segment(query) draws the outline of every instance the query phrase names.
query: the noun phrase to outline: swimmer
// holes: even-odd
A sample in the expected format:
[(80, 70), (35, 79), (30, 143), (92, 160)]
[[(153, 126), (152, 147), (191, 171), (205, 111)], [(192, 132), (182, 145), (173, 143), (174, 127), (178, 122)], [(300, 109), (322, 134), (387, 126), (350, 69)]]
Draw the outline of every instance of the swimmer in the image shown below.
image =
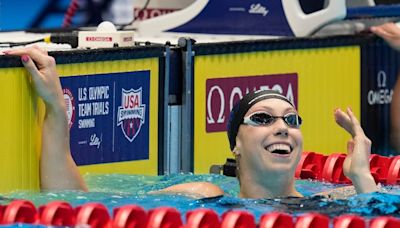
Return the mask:
[(58, 74), (56, 70), (56, 64), (54, 58), (48, 55), (47, 52), (36, 46), (25, 48), (6, 51), (3, 54), (20, 56), (22, 62), (24, 66), (30, 74), (31, 78), (32, 86), (45, 103), (45, 114), (42, 131), (42, 146), (40, 160), (40, 185), (42, 190), (81, 190), (86, 191), (87, 187), (71, 155), (69, 143), (70, 141), (65, 102), (63, 96), (62, 90)]
[[(395, 85), (394, 84), (392, 99), (390, 109), (390, 145), (396, 150), (399, 155), (400, 153), (400, 117), (399, 119), (400, 113), (400, 82), (399, 77), (400, 73), (399, 71), (397, 78)], [(400, 51), (400, 29), (398, 25), (394, 23), (390, 22), (379, 26), (375, 26), (371, 27), (371, 31), (375, 34), (381, 37), (393, 48), (398, 51)]]
[[(286, 97), (273, 90), (259, 90), (245, 95), (232, 109), (228, 123), (228, 137), (231, 150), (236, 159), (237, 165), (237, 175), (240, 186), (239, 198), (267, 198), (290, 197), (303, 197), (295, 188), (295, 170), (300, 160), (303, 148), (303, 139), (300, 127), (303, 122), (294, 106)], [(349, 107), (345, 112), (339, 109), (334, 110), (334, 116), (337, 124), (353, 136), (347, 143), (347, 155), (343, 165), (344, 174), (352, 181), (356, 193), (374, 192), (378, 190), (375, 182), (370, 172), (369, 161), (371, 142), (365, 135), (358, 121)], [(220, 188), (210, 183), (201, 182), (197, 183), (186, 183), (165, 188), (162, 192), (180, 192), (188, 194), (193, 191), (194, 195), (201, 194), (205, 197), (214, 197), (225, 193)]]

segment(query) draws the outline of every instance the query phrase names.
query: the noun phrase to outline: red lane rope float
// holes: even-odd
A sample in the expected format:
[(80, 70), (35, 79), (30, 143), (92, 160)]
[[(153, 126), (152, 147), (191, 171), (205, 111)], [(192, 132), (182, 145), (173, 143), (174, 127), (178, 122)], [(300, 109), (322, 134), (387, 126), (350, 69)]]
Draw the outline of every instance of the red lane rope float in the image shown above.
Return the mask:
[(103, 204), (99, 203), (88, 203), (83, 205), (76, 208), (77, 214), (76, 224), (86, 224), (90, 225), (91, 228), (105, 228), (109, 227), (109, 223), (111, 222), (111, 219), (107, 209)]
[(370, 220), (369, 227), (372, 228), (396, 228), (400, 227), (400, 220), (396, 218), (388, 216), (379, 216), (381, 217), (377, 217)]
[(375, 154), (371, 154), (369, 162), (370, 162), (370, 167), (371, 173), (377, 183), (387, 183), (387, 178), (390, 165), (393, 159), (393, 158), (386, 157), (379, 155)]
[(354, 215), (341, 215), (341, 216), (334, 218), (334, 228), (366, 228), (366, 223), (362, 217)]
[[(304, 151), (295, 172), (295, 177), (302, 179), (315, 179), (330, 182), (332, 183), (347, 184), (352, 182), (343, 174), (343, 163), (347, 155), (337, 153), (326, 156), (312, 152)], [(377, 183), (390, 184), (396, 184), (400, 183), (400, 156), (391, 157), (387, 157), (375, 154), (372, 154), (369, 159), (371, 173)]]
[(347, 183), (351, 183), (351, 182), (343, 173), (343, 163), (345, 159), (346, 155), (344, 154), (333, 154), (329, 155), (325, 163), (322, 174), (322, 180), (329, 181), (327, 182), (342, 184)]
[(1, 205), (0, 206), (0, 224), (2, 224), (3, 220), (3, 218), (4, 212), (7, 206)]
[(386, 181), (387, 179), (387, 184), (395, 184), (400, 183), (400, 156), (395, 156), (397, 157), (394, 157), (391, 163), (388, 172)]
[(296, 178), (305, 179), (316, 179), (321, 180), (322, 178), (322, 171), (327, 158), (327, 156), (313, 152), (306, 152), (308, 151), (302, 153), (301, 159), (297, 167), (296, 166), (295, 176)]
[(294, 228), (294, 222), (292, 216), (285, 213), (275, 212), (271, 212), (273, 213), (264, 214), (261, 216), (259, 224), (259, 228)]
[(39, 207), (39, 213), (40, 221), (39, 223), (44, 225), (63, 226), (72, 226), (76, 224), (76, 218), (75, 211), (72, 206), (68, 203), (63, 201), (55, 201), (51, 202), (46, 205)]
[(113, 217), (112, 228), (145, 228), (147, 224), (148, 220), (146, 211), (141, 207), (136, 205), (126, 205), (121, 207), (113, 209)]
[(236, 210), (234, 211), (229, 211), (225, 213), (222, 215), (222, 219), (221, 228), (256, 228), (256, 225), (254, 215), (246, 211), (242, 211)]
[(296, 223), (296, 228), (328, 228), (329, 226), (329, 217), (316, 213), (308, 213), (298, 217)]
[(180, 212), (174, 208), (170, 207), (161, 207), (153, 209), (152, 209), (148, 212), (149, 216), (148, 219), (147, 228), (170, 228), (174, 227), (178, 228), (182, 226), (183, 225)]
[(34, 224), (37, 222), (38, 218), (38, 214), (36, 209), (32, 202), (25, 200), (13, 200), (4, 210), (4, 211), (1, 224), (5, 224), (22, 223)]
[(221, 226), (219, 218), (217, 213), (211, 209), (203, 208), (199, 209), (197, 209), (186, 213), (186, 223), (185, 228), (205, 228), (203, 227), (212, 228), (218, 228)]

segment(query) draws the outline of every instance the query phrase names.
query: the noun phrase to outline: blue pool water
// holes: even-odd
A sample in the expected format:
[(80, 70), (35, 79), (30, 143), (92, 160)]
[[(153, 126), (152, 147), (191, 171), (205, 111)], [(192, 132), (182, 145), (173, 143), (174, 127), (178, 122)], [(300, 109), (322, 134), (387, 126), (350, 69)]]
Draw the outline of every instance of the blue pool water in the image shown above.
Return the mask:
[[(321, 182), (305, 180), (296, 180), (296, 187), (306, 198), (249, 200), (236, 198), (239, 189), (235, 178), (218, 175), (198, 175), (186, 174), (159, 176), (125, 175), (109, 174), (111, 175), (85, 175), (90, 191), (88, 193), (72, 191), (50, 192), (43, 193), (31, 192), (14, 192), (4, 196), (5, 198), (0, 199), (0, 204), (6, 204), (12, 199), (28, 199), (38, 206), (54, 200), (65, 200), (75, 206), (94, 201), (102, 203), (108, 207), (111, 213), (113, 208), (128, 204), (140, 205), (147, 210), (162, 206), (171, 206), (177, 208), (183, 216), (187, 211), (204, 207), (213, 209), (220, 215), (227, 210), (238, 209), (250, 211), (258, 220), (262, 214), (273, 211), (281, 211), (296, 215), (308, 212), (315, 211), (334, 217), (343, 214), (357, 214), (369, 218), (382, 215), (388, 215), (400, 217), (400, 186), (381, 186), (381, 193), (354, 195), (346, 199), (333, 199), (311, 195), (343, 186)], [(219, 198), (198, 200), (182, 195), (147, 194), (147, 192), (161, 189), (175, 184), (194, 181), (209, 181), (221, 186), (228, 195)]]

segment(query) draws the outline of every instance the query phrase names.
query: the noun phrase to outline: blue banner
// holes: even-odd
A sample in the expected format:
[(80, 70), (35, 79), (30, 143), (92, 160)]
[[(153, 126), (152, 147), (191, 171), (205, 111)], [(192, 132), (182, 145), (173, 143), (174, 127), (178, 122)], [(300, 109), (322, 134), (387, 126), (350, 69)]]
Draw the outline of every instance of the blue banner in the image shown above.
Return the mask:
[(392, 155), (397, 155), (400, 151), (395, 150), (390, 143), (390, 139), (391, 129), (390, 130), (391, 120), (390, 111), (393, 92), (393, 88), (397, 78), (397, 74), (399, 67), (398, 62), (399, 58), (398, 53), (381, 40), (377, 39), (365, 46), (363, 50), (362, 57), (361, 98), (361, 123), (366, 135), (369, 137), (372, 142), (371, 152), (385, 156)]
[(178, 27), (171, 30), (172, 32), (222, 34), (253, 35), (288, 36), (293, 36), (293, 33), (286, 18), (281, 1), (261, 1), (251, 0), (243, 1), (220, 0), (209, 1), (201, 13), (190, 21)]
[(64, 99), (67, 105), (67, 111), (71, 137), (70, 144), (73, 157), (77, 165), (83, 165), (149, 159), (149, 122), (150, 92), (150, 71), (138, 71), (136, 72), (130, 72), (62, 77), (61, 82), (64, 94)]

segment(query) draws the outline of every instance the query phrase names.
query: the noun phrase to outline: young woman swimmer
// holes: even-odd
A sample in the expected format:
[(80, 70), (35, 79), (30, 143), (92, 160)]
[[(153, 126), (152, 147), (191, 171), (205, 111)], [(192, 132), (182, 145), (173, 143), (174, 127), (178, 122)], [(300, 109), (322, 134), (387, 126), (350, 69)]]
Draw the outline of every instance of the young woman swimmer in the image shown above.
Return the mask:
[[(259, 90), (245, 95), (234, 107), (231, 112), (228, 124), (228, 136), (230, 147), (236, 159), (237, 165), (237, 174), (240, 185), (239, 197), (247, 198), (303, 197), (295, 188), (295, 170), (301, 157), (303, 147), (303, 140), (300, 128), (302, 121), (293, 104), (284, 96), (274, 90)], [(357, 193), (373, 192), (378, 190), (375, 182), (370, 172), (369, 161), (371, 142), (365, 135), (359, 123), (349, 107), (345, 112), (339, 109), (335, 110), (334, 115), (337, 124), (350, 133), (352, 137), (348, 142), (347, 147), (348, 153), (343, 166), (344, 173), (352, 182)], [(169, 192), (180, 192), (190, 194), (199, 194), (206, 198), (223, 194), (223, 190), (210, 183), (200, 182), (198, 183), (188, 183), (172, 186), (162, 191)]]

